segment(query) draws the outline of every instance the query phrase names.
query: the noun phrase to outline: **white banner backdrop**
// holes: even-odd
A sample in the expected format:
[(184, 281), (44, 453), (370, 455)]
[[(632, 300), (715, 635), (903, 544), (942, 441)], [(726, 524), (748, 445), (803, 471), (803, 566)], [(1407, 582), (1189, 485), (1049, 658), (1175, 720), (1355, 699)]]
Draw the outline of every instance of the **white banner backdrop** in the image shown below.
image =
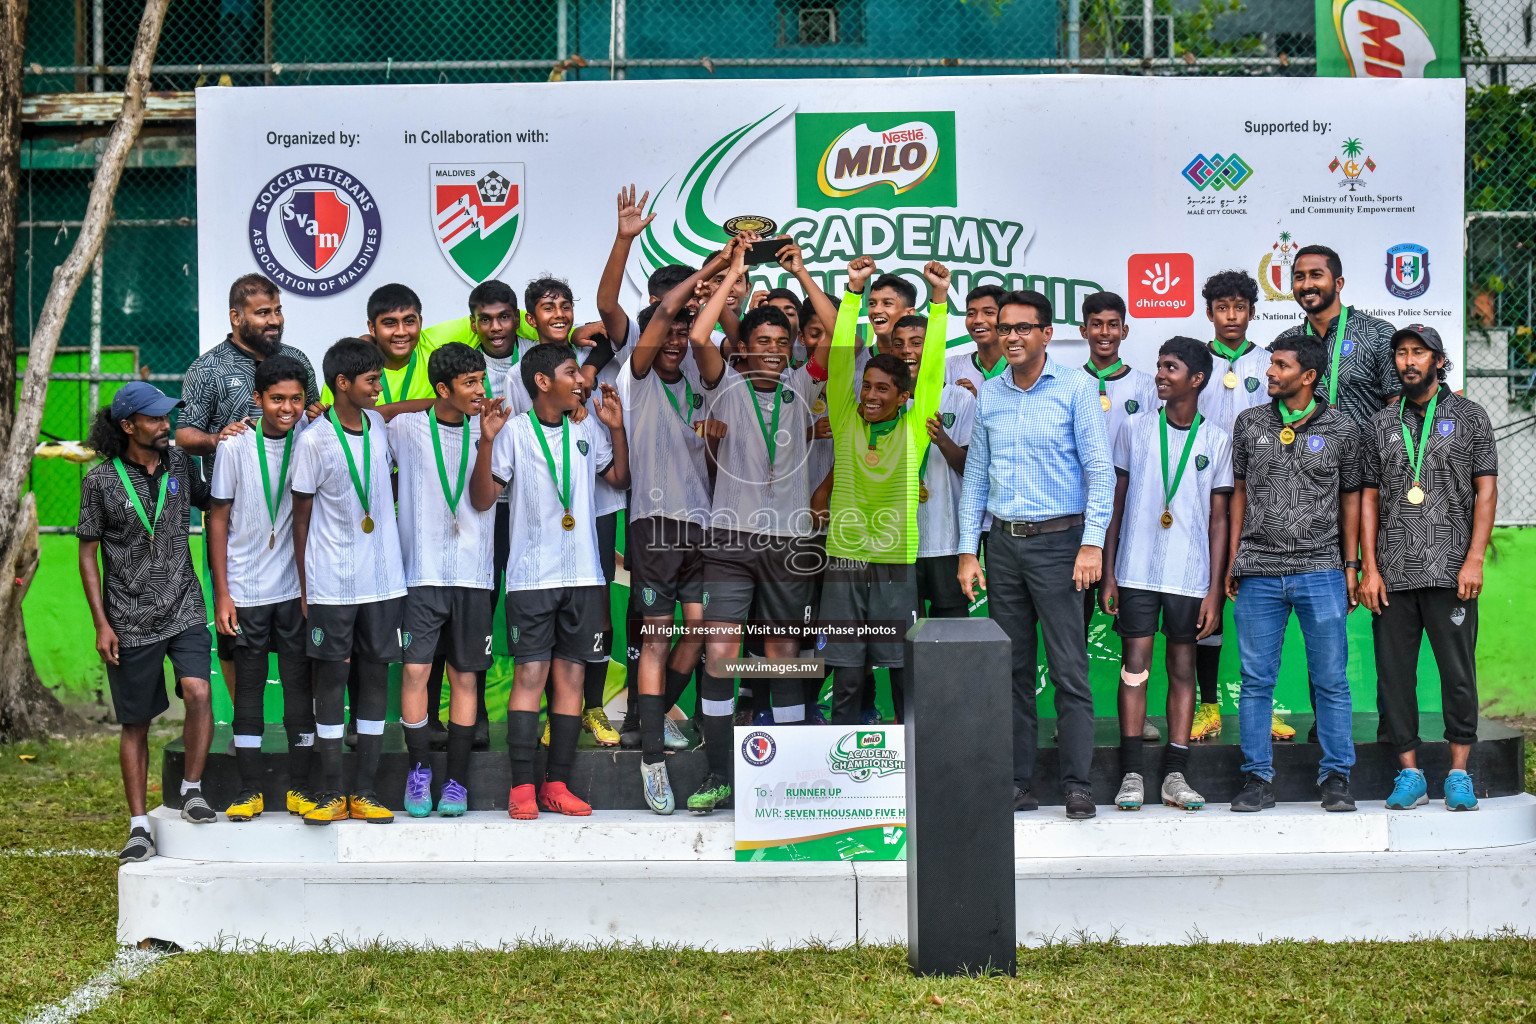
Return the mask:
[[(227, 286), (240, 274), (262, 270), (283, 285), (288, 339), (316, 359), (335, 338), (365, 331), (365, 298), (382, 283), (403, 282), (421, 294), (427, 324), (465, 315), (471, 283), (498, 276), (519, 292), (531, 278), (550, 274), (570, 281), (581, 320), (594, 319), (597, 281), (614, 239), (614, 195), (627, 182), (650, 190), (656, 220), (631, 250), (624, 303), (641, 309), (648, 272), (666, 262), (697, 264), (726, 237), (719, 226), (735, 214), (765, 214), (800, 241), (829, 291), (839, 290), (848, 259), (869, 252), (884, 269), (907, 273), (926, 297), (918, 267), (933, 257), (952, 266), (957, 293), (986, 282), (1044, 290), (1056, 303), (1055, 357), (1070, 364), (1086, 357), (1077, 329), (1083, 295), (1101, 288), (1121, 293), (1131, 307), (1127, 360), (1148, 368), (1158, 344), (1173, 334), (1210, 338), (1200, 285), (1219, 269), (1245, 269), (1262, 285), (1252, 339), (1265, 344), (1300, 315), (1289, 294), (1289, 265), (1297, 247), (1328, 244), (1343, 257), (1346, 301), (1399, 325), (1419, 321), (1438, 328), (1457, 363), (1462, 351), (1463, 82), (1456, 80), (1013, 76), (1009, 77), (198, 89), (199, 340), (206, 349), (227, 334)], [(774, 266), (756, 272), (754, 286), (779, 284)]]

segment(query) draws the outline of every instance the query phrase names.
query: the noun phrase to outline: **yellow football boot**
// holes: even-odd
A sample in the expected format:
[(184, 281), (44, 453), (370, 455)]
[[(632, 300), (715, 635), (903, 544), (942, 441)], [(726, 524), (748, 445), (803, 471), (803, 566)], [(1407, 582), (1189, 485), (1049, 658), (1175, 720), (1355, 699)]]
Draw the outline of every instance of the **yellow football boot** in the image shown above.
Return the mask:
[(318, 798), (314, 807), (301, 816), (304, 823), (310, 825), (328, 825), (334, 821), (346, 820), (349, 815), (346, 797), (335, 794), (329, 794)]
[(291, 789), (286, 792), (286, 809), (289, 814), (301, 816), (305, 815), (316, 808), (317, 802), (314, 797), (299, 790)]
[(264, 809), (264, 797), (259, 791), (244, 791), (237, 798), (226, 810), (226, 819), (233, 822), (244, 822), (260, 816)]
[(1285, 722), (1277, 713), (1272, 713), (1271, 734), (1273, 741), (1285, 741), (1294, 740), (1297, 731)]
[(549, 719), (546, 715), (546, 720), (543, 732), (540, 740), (539, 745), (546, 748), (550, 745), (550, 738), (551, 736)]
[[(593, 737), (596, 743), (603, 746), (617, 746), (620, 741), (619, 733), (614, 729), (604, 710), (599, 707), (593, 707), (585, 710), (582, 716), (582, 725)], [(546, 725), (546, 745), (548, 735)]]
[(1191, 730), (1191, 741), (1198, 741), (1215, 739), (1221, 734), (1222, 728), (1220, 705), (1216, 703), (1200, 703), (1193, 718)]
[(394, 814), (371, 797), (352, 795), (350, 799), (350, 817), (354, 820), (360, 820), (372, 823), (391, 823), (394, 819)]

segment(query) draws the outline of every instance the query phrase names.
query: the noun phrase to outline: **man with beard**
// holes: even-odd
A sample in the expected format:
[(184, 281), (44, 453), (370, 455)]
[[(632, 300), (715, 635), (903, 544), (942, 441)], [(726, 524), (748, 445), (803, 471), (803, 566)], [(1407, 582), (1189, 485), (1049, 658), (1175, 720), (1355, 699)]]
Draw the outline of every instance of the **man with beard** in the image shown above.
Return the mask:
[[(258, 363), (280, 354), (296, 359), (304, 369), (303, 391), (309, 421), (321, 414), (320, 395), (311, 363), (302, 351), (282, 343), (284, 319), (279, 290), (266, 276), (252, 273), (236, 279), (229, 291), (230, 332), (222, 342), (203, 353), (189, 366), (182, 383), (182, 407), (175, 432), (175, 445), (190, 455), (202, 456), (204, 480), (212, 480), (217, 442), (246, 431), (261, 413), (255, 398), (255, 374)], [(218, 655), (222, 674), (233, 695), (233, 643), (220, 634)]]
[(1359, 598), (1373, 613), (1381, 735), (1398, 759), (1400, 768), (1387, 807), (1402, 810), (1428, 802), (1425, 776), (1417, 763), (1418, 732), (1417, 661), (1423, 635), (1427, 633), (1440, 676), (1445, 738), (1450, 745), (1451, 767), (1443, 785), (1447, 810), (1476, 810), (1477, 802), (1467, 764), (1476, 733), (1478, 709), (1475, 652), (1484, 557), (1496, 513), (1498, 455), (1489, 418), (1482, 406), (1451, 391), (1444, 382), (1449, 365), (1437, 330), (1416, 324), (1395, 332), (1391, 341), (1404, 399), (1377, 414), (1363, 438), (1361, 541), (1364, 565)]

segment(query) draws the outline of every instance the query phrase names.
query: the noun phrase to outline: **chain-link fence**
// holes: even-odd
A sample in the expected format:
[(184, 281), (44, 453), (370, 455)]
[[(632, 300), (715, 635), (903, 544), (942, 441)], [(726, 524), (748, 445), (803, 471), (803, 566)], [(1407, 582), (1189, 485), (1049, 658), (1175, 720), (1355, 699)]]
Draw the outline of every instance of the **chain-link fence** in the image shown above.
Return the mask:
[[(1174, 75), (1312, 75), (1316, 71), (1315, 0), (711, 0), (221, 0), (217, 3), (172, 0), (151, 87), (177, 93), (210, 83), (243, 86), (681, 77), (913, 76), (1051, 72)], [(1487, 407), (1498, 429), (1502, 459), (1500, 522), (1536, 524), (1536, 268), (1536, 21), (1531, 0), (1475, 0), (1460, 7), (1462, 68), (1468, 81), (1466, 195), (1467, 393)], [(75, 303), (56, 365), (44, 429), (50, 437), (77, 439), (116, 376), (146, 373), (171, 390), (198, 349), (196, 300), (195, 167), (192, 125), (152, 124), (123, 180), (103, 257)], [(18, 332), (26, 339), (54, 267), (67, 252), (84, 205), (100, 126), (60, 125), (55, 114), (49, 127), (33, 130), (24, 149)], [(120, 90), (143, 0), (58, 0), (29, 6), (26, 91), (32, 94)], [(74, 522), (80, 467), (41, 459), (33, 478), (45, 524), (61, 527)]]

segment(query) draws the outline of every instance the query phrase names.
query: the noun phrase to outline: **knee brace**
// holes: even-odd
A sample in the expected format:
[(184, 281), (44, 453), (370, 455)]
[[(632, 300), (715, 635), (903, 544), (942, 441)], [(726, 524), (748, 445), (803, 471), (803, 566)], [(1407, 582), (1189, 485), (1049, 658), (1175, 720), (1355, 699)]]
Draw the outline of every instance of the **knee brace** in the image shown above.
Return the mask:
[(1150, 673), (1145, 670), (1140, 672), (1134, 673), (1122, 668), (1120, 676), (1122, 684), (1128, 687), (1133, 688), (1142, 686), (1148, 678)]

